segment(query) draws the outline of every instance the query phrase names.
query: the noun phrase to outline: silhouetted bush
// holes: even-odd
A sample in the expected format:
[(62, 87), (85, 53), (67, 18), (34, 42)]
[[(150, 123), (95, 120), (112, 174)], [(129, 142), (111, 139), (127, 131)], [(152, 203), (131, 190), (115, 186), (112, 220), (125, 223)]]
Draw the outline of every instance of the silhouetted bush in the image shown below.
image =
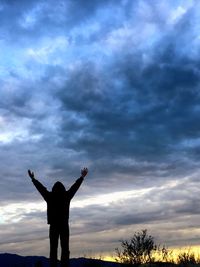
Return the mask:
[(116, 259), (118, 262), (131, 265), (139, 266), (140, 264), (151, 263), (155, 261), (154, 254), (158, 249), (158, 247), (155, 243), (154, 238), (150, 235), (147, 234), (147, 230), (143, 230), (139, 231), (141, 232), (136, 232), (130, 240), (125, 240), (121, 241), (121, 244), (122, 250), (116, 249), (117, 258)]
[(183, 251), (185, 252), (180, 252), (177, 257), (177, 263), (182, 266), (190, 266), (196, 264), (200, 264), (200, 260), (199, 256), (197, 257), (196, 258), (195, 253), (190, 251), (190, 248), (187, 252)]
[(159, 262), (161, 265), (161, 262), (163, 267), (163, 263), (167, 265), (165, 266), (169, 266), (170, 263), (173, 266), (175, 263), (174, 253), (173, 250), (169, 249), (164, 246), (162, 247), (158, 247), (157, 251), (156, 252), (156, 257), (155, 255), (157, 262)]

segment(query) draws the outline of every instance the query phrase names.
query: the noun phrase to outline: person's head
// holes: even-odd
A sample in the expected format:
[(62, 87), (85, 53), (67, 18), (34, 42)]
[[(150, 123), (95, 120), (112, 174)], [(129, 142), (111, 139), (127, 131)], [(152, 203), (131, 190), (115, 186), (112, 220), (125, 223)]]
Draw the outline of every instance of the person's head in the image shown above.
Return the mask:
[(64, 186), (61, 182), (57, 181), (53, 186), (52, 188), (52, 192), (56, 194), (61, 194), (65, 192), (66, 190)]

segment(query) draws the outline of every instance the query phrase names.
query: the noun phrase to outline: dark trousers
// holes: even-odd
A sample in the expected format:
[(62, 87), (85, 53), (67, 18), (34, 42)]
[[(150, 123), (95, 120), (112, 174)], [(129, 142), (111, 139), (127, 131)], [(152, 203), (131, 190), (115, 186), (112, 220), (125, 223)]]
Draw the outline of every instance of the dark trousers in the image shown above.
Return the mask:
[(60, 225), (53, 225), (51, 224), (49, 229), (50, 247), (50, 267), (57, 267), (57, 259), (58, 243), (60, 237), (61, 253), (61, 267), (69, 267), (69, 228), (68, 224)]

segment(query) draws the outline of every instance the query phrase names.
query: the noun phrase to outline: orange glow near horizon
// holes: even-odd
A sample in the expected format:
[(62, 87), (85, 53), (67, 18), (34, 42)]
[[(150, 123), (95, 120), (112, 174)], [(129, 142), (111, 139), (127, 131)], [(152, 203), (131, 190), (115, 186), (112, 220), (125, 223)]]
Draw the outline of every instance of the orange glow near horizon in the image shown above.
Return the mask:
[(194, 253), (196, 258), (199, 258), (200, 256), (200, 245), (195, 245), (191, 246), (183, 246), (179, 248), (177, 247), (172, 247), (168, 249), (174, 252), (173, 253), (173, 254), (175, 258), (177, 257), (179, 253), (184, 252)]
[(104, 256), (103, 259), (105, 261), (116, 262), (115, 257), (113, 256)]
[[(172, 252), (171, 257), (169, 257), (169, 259), (173, 259), (176, 263), (177, 257), (180, 253), (187, 252), (191, 254), (192, 253), (194, 253), (196, 259), (200, 259), (200, 245), (192, 245), (194, 246), (190, 246), (174, 247), (169, 247), (168, 250), (170, 252)], [(107, 254), (107, 256), (105, 253), (105, 256), (100, 257), (102, 260), (107, 261), (116, 262), (115, 255), (111, 255)], [(160, 261), (160, 259), (158, 256), (157, 260)], [(95, 258), (100, 258), (98, 257), (97, 257)]]

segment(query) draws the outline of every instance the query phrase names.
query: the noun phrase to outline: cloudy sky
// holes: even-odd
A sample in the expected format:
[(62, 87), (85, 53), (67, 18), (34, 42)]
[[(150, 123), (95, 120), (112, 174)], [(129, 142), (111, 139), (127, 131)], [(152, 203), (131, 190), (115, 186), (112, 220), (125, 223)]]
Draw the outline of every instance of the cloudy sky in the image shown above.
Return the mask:
[(200, 107), (200, 55), (200, 2), (193, 0), (76, 0), (54, 1), (30, 0), (0, 0), (0, 171), (0, 252), (9, 252), (24, 255), (48, 255), (48, 226), (46, 222), (46, 204), (33, 186), (27, 174), (27, 169), (34, 170), (37, 178), (50, 190), (57, 180), (63, 181), (67, 189), (80, 175), (80, 169), (86, 165), (89, 169), (89, 173), (82, 186), (71, 204), (70, 224), (71, 228), (71, 257), (94, 254), (111, 255), (119, 244), (119, 240), (131, 237), (135, 231), (147, 228), (159, 243), (177, 247), (200, 245), (200, 125), (199, 121)]

